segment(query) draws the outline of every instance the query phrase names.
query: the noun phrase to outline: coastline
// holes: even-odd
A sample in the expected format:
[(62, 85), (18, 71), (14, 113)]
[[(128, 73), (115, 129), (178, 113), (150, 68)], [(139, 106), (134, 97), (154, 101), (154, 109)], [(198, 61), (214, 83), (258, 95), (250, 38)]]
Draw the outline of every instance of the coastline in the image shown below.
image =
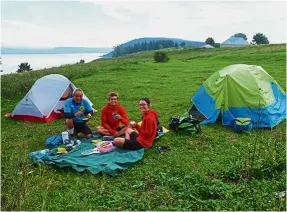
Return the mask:
[(59, 54), (2, 54), (1, 57), (2, 64), (1, 65), (1, 70), (4, 70), (0, 74), (1, 76), (6, 75), (13, 73), (17, 73), (18, 67), (22, 63), (28, 63), (34, 71), (42, 70), (70, 65), (80, 64), (80, 60), (85, 60), (83, 64), (96, 61), (96, 60), (101, 59), (104, 54), (107, 54), (102, 52), (103, 53), (81, 53), (75, 54), (77, 53)]

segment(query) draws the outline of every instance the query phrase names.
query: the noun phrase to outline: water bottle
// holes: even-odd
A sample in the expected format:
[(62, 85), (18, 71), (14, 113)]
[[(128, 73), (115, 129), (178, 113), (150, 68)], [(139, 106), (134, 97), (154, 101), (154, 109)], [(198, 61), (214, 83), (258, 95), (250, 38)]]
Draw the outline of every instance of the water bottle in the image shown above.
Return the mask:
[(45, 149), (43, 150), (32, 152), (30, 153), (29, 156), (32, 160), (33, 157), (39, 158), (42, 158), (43, 156), (50, 152), (50, 150), (49, 149)]

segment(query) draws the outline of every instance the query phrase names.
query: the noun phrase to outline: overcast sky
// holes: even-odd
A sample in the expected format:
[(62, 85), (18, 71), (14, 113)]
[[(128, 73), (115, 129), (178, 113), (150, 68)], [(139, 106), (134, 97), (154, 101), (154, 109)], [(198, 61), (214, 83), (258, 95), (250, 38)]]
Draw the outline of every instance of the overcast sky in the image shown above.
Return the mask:
[(213, 37), (215, 41), (220, 43), (224, 41), (234, 33), (241, 32), (246, 34), (250, 43), (254, 34), (260, 32), (266, 35), (271, 43), (286, 43), (286, 1), (267, 1), (263, 2), (257, 1), (172, 1), (90, 1), (86, 0), (78, 1), (15, 1), (1, 0), (1, 36), (2, 46), (25, 47), (45, 47), (68, 46), (103, 47), (111, 47), (136, 38), (145, 37), (162, 37), (179, 38), (196, 41), (204, 41), (208, 37)]

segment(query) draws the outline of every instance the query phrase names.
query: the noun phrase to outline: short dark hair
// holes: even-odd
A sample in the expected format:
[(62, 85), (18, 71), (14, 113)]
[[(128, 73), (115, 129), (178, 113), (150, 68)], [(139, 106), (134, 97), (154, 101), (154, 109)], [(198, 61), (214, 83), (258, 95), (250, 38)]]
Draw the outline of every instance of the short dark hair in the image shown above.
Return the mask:
[(74, 97), (76, 92), (79, 91), (81, 91), (83, 94), (83, 90), (79, 88), (78, 88), (74, 90), (73, 93), (73, 97)]
[(115, 92), (110, 92), (107, 97), (109, 101), (111, 99), (109, 98), (116, 96), (118, 98), (119, 98), (119, 94)]
[(142, 98), (138, 101), (144, 101), (149, 105), (150, 105), (150, 101), (149, 98)]

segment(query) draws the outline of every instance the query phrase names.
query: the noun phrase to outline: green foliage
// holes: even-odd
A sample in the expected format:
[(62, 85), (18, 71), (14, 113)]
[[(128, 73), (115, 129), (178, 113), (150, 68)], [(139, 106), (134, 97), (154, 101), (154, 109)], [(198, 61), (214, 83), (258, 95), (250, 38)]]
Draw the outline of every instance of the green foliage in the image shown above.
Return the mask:
[(267, 37), (265, 37), (267, 36), (261, 33), (258, 33), (254, 35), (253, 38), (252, 42), (255, 44), (259, 45), (262, 44), (269, 44), (269, 41)]
[(179, 47), (178, 43), (176, 42), (175, 41), (174, 47), (177, 48)]
[(216, 48), (220, 48), (220, 43), (215, 43), (214, 46)]
[[(52, 165), (32, 164), (28, 156), (30, 152), (45, 148), (44, 143), (47, 138), (61, 133), (65, 128), (62, 118), (50, 124), (40, 124), (16, 121), (5, 118), (4, 114), (12, 111), (16, 105), (26, 93), (24, 85), (29, 89), (38, 78), (51, 73), (60, 73), (71, 79), (76, 86), (82, 88), (98, 110), (106, 104), (106, 94), (111, 91), (119, 91), (121, 103), (126, 109), (131, 120), (140, 120), (141, 114), (138, 108), (138, 100), (143, 97), (150, 97), (153, 109), (159, 112), (159, 121), (167, 128), (170, 117), (181, 115), (189, 109), (191, 97), (207, 78), (216, 71), (228, 65), (241, 63), (261, 65), (268, 73), (272, 75), (282, 88), (286, 88), (286, 44), (283, 45), (268, 45), (231, 48), (220, 48), (209, 51), (202, 49), (181, 49), (167, 52), (171, 60), (167, 63), (155, 63), (153, 59), (154, 52), (147, 52), (116, 58), (98, 60), (94, 62), (67, 66), (20, 74), (1, 75), (2, 86), (1, 119), (1, 207), (3, 211), (108, 211), (138, 211), (142, 210), (159, 211), (286, 211), (286, 201), (275, 193), (286, 190), (286, 123), (281, 123), (271, 131), (266, 129), (255, 129), (249, 134), (235, 134), (231, 128), (222, 126), (220, 122), (202, 127), (202, 133), (194, 137), (170, 132), (155, 142), (153, 147), (146, 150), (143, 160), (137, 162), (115, 177), (111, 177), (101, 174), (95, 176), (87, 172), (79, 173), (70, 168), (61, 169)], [(99, 112), (89, 122), (89, 126), (93, 129), (101, 123)], [(172, 150), (159, 154), (155, 151), (155, 147), (169, 145)], [(3, 88), (9, 95), (3, 96)]]
[(185, 42), (181, 42), (180, 45), (183, 49), (186, 45), (186, 43)]
[(114, 47), (113, 53), (113, 57), (115, 57), (123, 55), (122, 48), (121, 49), (119, 45), (118, 45)]
[(215, 45), (215, 42), (213, 38), (212, 37), (208, 37), (205, 42), (207, 44), (209, 44), (213, 46)]
[(17, 73), (21, 73), (31, 71), (32, 70), (30, 66), (26, 61), (25, 63), (20, 63), (22, 64), (18, 65), (19, 69), (18, 67)]
[(167, 62), (169, 59), (166, 53), (161, 51), (157, 51), (159, 52), (155, 52), (154, 55), (154, 60), (157, 62)]
[[(171, 40), (159, 40), (157, 41), (150, 41), (148, 44), (145, 40), (145, 42), (135, 44), (132, 46), (123, 47), (119, 45), (114, 47), (113, 56), (114, 57), (116, 57), (139, 52), (143, 51), (154, 50), (155, 50), (174, 47), (175, 45), (175, 43)], [(185, 43), (184, 44), (185, 46)], [(178, 44), (177, 45), (178, 47)]]
[(247, 40), (247, 36), (243, 33), (237, 33), (233, 35), (236, 37), (241, 37), (245, 40)]
[(85, 60), (81, 59), (79, 63), (85, 63)]

